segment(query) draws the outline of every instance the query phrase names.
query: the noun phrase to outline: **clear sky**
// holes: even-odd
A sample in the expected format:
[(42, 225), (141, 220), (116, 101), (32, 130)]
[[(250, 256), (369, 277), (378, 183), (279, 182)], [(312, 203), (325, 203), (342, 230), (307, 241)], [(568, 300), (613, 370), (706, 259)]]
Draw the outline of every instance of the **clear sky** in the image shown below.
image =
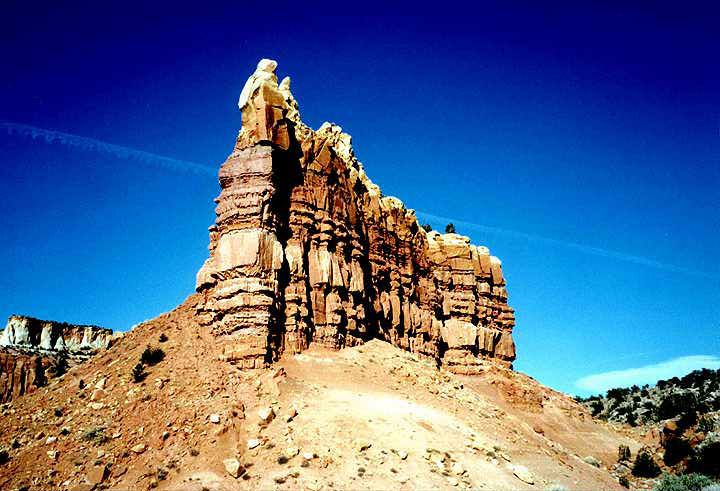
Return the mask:
[[(452, 218), (458, 229), (502, 258), (516, 319), (517, 368), (562, 391), (586, 394), (613, 383), (633, 383), (639, 370), (646, 377), (720, 364), (720, 54), (720, 9), (715, 2), (634, 2), (644, 8), (624, 5), (631, 2), (522, 2), (509, 0), (423, 11), (417, 2), (388, 11), (385, 7), (313, 4), (299, 10), (275, 1), (251, 8), (244, 2), (208, 5), (204, 12), (173, 4), (144, 7), (125, 2), (113, 9), (95, 2), (60, 5), (5, 2), (0, 17), (0, 230), (0, 317), (16, 313), (122, 329), (173, 308), (193, 291), (195, 274), (207, 255), (207, 227), (214, 221), (215, 171), (231, 150), (240, 124), (236, 97), (260, 57), (277, 59), (279, 76), (291, 75), (304, 120), (316, 129), (325, 119), (339, 124), (353, 136), (356, 153), (385, 194), (397, 196), (438, 229)], [(206, 165), (214, 170), (197, 172), (185, 161)]]

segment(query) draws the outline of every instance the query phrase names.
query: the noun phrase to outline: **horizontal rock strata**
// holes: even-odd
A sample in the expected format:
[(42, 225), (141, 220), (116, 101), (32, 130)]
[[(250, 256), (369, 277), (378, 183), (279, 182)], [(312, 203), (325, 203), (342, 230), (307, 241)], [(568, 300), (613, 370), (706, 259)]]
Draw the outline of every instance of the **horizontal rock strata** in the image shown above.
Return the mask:
[(273, 60), (263, 60), (245, 85), (239, 104), (242, 111), (242, 126), (233, 151), (219, 171), (221, 194), (216, 200), (216, 222), (210, 229), (210, 256), (197, 275), (197, 289), (202, 298), (197, 311), (201, 323), (211, 328), (223, 345), (226, 359), (243, 367), (260, 367), (277, 359), (281, 354), (302, 352), (312, 342), (336, 348), (355, 345), (378, 337), (419, 355), (429, 357), (456, 373), (478, 373), (484, 358), (509, 364), (516, 358), (513, 340), (514, 312), (508, 305), (501, 263), (484, 247), (472, 245), (466, 236), (425, 231), (418, 223), (414, 212), (396, 198), (382, 195), (353, 154), (350, 137), (339, 127), (327, 122), (314, 132), (302, 122), (287, 78), (278, 84)]
[(95, 326), (76, 325), (52, 321), (39, 320), (31, 317), (14, 315), (9, 318), (6, 327), (0, 334), (0, 401), (5, 402), (32, 391), (36, 388), (44, 385), (47, 379), (60, 375), (70, 367), (86, 360), (100, 350), (108, 348), (116, 336), (112, 330)]

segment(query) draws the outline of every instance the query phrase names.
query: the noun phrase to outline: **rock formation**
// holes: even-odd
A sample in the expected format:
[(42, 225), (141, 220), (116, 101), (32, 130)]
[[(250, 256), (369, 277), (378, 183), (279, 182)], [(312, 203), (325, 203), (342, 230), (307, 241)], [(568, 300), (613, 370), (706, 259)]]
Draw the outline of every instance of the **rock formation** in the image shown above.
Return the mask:
[(8, 320), (6, 327), (0, 334), (0, 401), (7, 401), (27, 393), (44, 384), (48, 378), (61, 374), (69, 367), (85, 361), (100, 350), (108, 348), (116, 336), (112, 330), (95, 326), (77, 325), (36, 319), (31, 317), (13, 315)]
[(262, 60), (244, 88), (239, 101), (243, 123), (233, 151), (219, 171), (221, 194), (216, 200), (216, 223), (210, 227), (210, 256), (197, 275), (197, 290), (202, 299), (196, 308), (200, 323), (212, 329), (224, 347), (224, 359), (254, 369), (277, 360), (280, 354), (301, 352), (313, 342), (337, 348), (356, 345), (376, 337), (423, 356), (427, 356), (456, 373), (479, 373), (483, 358), (510, 364), (516, 356), (512, 335), (514, 312), (507, 304), (507, 294), (500, 261), (484, 247), (471, 245), (466, 236), (425, 231), (418, 223), (414, 212), (396, 198), (382, 195), (354, 155), (350, 137), (337, 125), (325, 123), (315, 132), (301, 121), (298, 105), (290, 91), (289, 77), (278, 84), (273, 60)]

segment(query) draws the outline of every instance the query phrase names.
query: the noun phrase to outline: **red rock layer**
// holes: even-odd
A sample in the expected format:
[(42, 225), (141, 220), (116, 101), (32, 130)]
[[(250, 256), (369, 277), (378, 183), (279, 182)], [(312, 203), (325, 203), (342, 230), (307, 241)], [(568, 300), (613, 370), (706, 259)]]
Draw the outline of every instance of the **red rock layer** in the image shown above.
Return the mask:
[(340, 349), (377, 337), (415, 353), (432, 358), (457, 373), (478, 373), (483, 358), (510, 363), (516, 356), (511, 334), (514, 323), (513, 310), (509, 307), (500, 261), (485, 248), (471, 245), (468, 238), (454, 234), (426, 233), (418, 224), (415, 214), (395, 198), (382, 196), (353, 154), (349, 136), (328, 122), (315, 132), (302, 123), (287, 78), (278, 86), (273, 62), (262, 61), (241, 95), (243, 126), (233, 152), (220, 169), (221, 194), (217, 200), (216, 223), (210, 229), (210, 257), (198, 274), (197, 289), (202, 298), (197, 311), (200, 322), (212, 328), (224, 345), (225, 358), (244, 367), (258, 367), (276, 360), (283, 352), (298, 353), (314, 341)]

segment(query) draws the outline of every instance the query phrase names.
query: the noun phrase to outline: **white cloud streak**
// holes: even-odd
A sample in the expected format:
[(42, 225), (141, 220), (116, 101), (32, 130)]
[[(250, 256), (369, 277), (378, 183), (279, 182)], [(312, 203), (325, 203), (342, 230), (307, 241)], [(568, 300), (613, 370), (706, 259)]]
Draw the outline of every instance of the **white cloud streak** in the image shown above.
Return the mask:
[(653, 384), (659, 380), (666, 379), (676, 376), (680, 377), (700, 368), (720, 369), (720, 357), (709, 355), (693, 355), (675, 358), (660, 363), (634, 368), (604, 372), (582, 377), (575, 382), (576, 388), (595, 393), (605, 392), (609, 389), (617, 387), (627, 387), (635, 385)]
[(206, 165), (159, 155), (139, 150), (121, 146), (82, 136), (10, 122), (0, 122), (0, 129), (4, 130), (10, 135), (20, 135), (34, 139), (43, 139), (47, 144), (57, 143), (64, 146), (111, 155), (118, 158), (166, 168), (175, 171), (188, 172), (213, 176), (217, 176), (217, 169)]
[[(216, 177), (218, 169), (199, 163), (172, 158), (77, 135), (17, 123), (0, 121), (0, 129), (4, 130), (10, 135), (19, 135), (42, 140), (49, 144), (56, 143), (69, 147), (109, 154), (119, 158), (162, 167), (175, 171), (188, 172)], [(574, 250), (578, 252), (627, 262), (670, 272), (716, 280), (720, 280), (720, 274), (681, 267), (647, 258), (566, 241), (558, 240), (513, 230), (479, 224), (417, 211), (417, 215), (425, 219), (440, 222), (451, 222), (464, 228), (477, 230), (486, 233), (493, 233), (516, 239)]]
[(628, 254), (585, 245), (568, 241), (564, 241), (526, 233), (518, 231), (484, 225), (431, 214), (419, 211), (415, 211), (417, 215), (425, 219), (439, 222), (452, 223), (468, 229), (474, 229), (486, 233), (492, 233), (516, 239), (553, 246), (560, 247), (582, 253), (622, 261), (666, 271), (715, 280), (720, 280), (720, 274), (692, 269), (661, 262), (645, 257)]

